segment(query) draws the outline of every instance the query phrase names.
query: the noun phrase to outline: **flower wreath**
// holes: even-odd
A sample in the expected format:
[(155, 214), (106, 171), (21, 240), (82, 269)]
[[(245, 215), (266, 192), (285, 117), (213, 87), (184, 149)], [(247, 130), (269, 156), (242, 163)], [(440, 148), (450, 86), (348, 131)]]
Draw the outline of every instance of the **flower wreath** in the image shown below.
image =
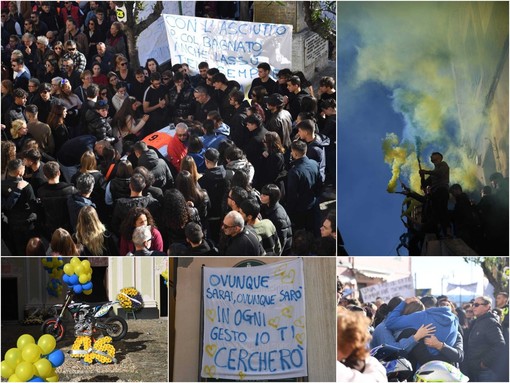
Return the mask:
[(133, 287), (123, 288), (117, 296), (117, 300), (118, 300), (122, 308), (128, 310), (137, 311), (142, 309), (144, 304), (143, 299), (140, 293), (137, 289)]

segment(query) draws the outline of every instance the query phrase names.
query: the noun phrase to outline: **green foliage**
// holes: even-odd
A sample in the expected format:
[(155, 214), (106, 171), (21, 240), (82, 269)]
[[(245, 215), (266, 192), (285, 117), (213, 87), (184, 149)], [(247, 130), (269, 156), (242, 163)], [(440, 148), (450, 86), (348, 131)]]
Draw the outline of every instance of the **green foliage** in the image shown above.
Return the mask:
[(493, 286), (496, 294), (502, 291), (508, 291), (509, 281), (508, 271), (509, 267), (509, 257), (464, 257), (464, 260), (468, 263), (473, 263), (480, 266), (483, 271), (485, 276)]

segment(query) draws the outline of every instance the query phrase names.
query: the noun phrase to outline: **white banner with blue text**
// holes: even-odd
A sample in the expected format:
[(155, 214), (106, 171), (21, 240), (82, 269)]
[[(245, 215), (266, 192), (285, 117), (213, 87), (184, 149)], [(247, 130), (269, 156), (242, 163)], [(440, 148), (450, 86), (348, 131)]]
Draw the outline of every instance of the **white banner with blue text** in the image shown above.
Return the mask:
[(197, 71), (199, 62), (208, 62), (210, 68), (217, 68), (230, 80), (235, 80), (245, 87), (250, 85), (252, 80), (257, 77), (257, 65), (263, 62), (269, 63), (275, 74), (282, 68), (291, 68), (292, 56), (292, 25), (262, 23), (182, 16), (169, 14), (163, 14), (172, 63), (187, 63), (192, 70)]
[(298, 259), (259, 266), (236, 268), (214, 268), (204, 267), (203, 287), (204, 305), (203, 320), (204, 324), (203, 349), (201, 376), (205, 378), (243, 380), (276, 380), (307, 376), (307, 358), (303, 259)]

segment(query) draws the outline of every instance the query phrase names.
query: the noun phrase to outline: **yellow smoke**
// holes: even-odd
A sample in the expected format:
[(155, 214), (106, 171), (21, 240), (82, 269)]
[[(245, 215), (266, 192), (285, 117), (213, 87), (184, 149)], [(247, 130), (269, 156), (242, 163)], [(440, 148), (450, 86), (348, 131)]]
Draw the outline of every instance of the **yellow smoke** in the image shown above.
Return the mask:
[[(429, 157), (432, 151), (441, 151), (450, 167), (450, 183), (459, 183), (466, 191), (473, 191), (488, 183), (487, 176), (497, 170), (508, 176), (508, 105), (508, 51), (502, 69), (498, 77), (498, 66), (505, 55), (505, 41), (508, 37), (508, 2), (359, 2), (339, 4), (340, 12), (344, 6), (348, 17), (339, 20), (350, 24), (358, 32), (360, 40), (357, 58), (357, 69), (354, 84), (360, 85), (368, 81), (378, 81), (392, 92), (394, 110), (403, 116), (405, 124), (400, 141), (396, 135), (387, 135), (383, 143), (384, 161), (390, 165), (392, 174), (387, 190), (394, 193), (399, 176), (409, 183), (414, 190), (419, 190), (420, 181), (413, 138), (418, 135), (422, 140), (421, 162), (424, 168), (432, 168)], [(491, 103), (486, 104), (493, 83), (497, 83)]]

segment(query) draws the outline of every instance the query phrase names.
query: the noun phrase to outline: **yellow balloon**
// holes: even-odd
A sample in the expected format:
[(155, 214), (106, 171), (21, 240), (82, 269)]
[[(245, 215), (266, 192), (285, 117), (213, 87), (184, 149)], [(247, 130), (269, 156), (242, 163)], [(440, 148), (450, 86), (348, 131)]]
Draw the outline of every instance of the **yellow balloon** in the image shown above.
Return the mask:
[(41, 358), (41, 359), (35, 362), (34, 365), (36, 369), (37, 370), (36, 375), (41, 377), (42, 378), (46, 378), (54, 374), (53, 367), (50, 361), (44, 358)]
[(81, 261), (77, 257), (73, 257), (70, 262), (71, 265), (76, 268), (79, 265), (81, 265)]
[(45, 334), (40, 337), (37, 343), (37, 344), (40, 348), (42, 352), (42, 355), (46, 355), (50, 353), (55, 349), (56, 345), (56, 341), (54, 337), (48, 334)]
[(81, 266), (81, 262), (79, 265), (74, 267), (75, 274), (79, 276), (83, 274), (84, 273), (84, 269), (82, 265)]
[(40, 347), (38, 345), (34, 344), (28, 344), (23, 348), (22, 353), (22, 359), (27, 362), (32, 363), (33, 363), (40, 359), (42, 351)]
[(5, 360), (1, 362), (1, 377), (7, 379), (13, 374), (15, 370), (12, 368), (6, 360)]
[(89, 272), (91, 268), (91, 265), (89, 260), (83, 260), (81, 263), (84, 268), (85, 272)]
[(71, 276), (74, 274), (74, 269), (73, 265), (69, 264), (65, 264), (63, 269), (66, 275)]
[(92, 289), (88, 290), (83, 290), (83, 293), (86, 295), (90, 295), (92, 293)]
[(17, 341), (17, 348), (21, 350), (27, 345), (30, 344), (35, 344), (35, 340), (33, 336), (29, 334), (24, 334), (20, 336)]
[(49, 382), (58, 382), (59, 380), (59, 378), (57, 374), (54, 374), (54, 375), (47, 377), (46, 376), (46, 381)]
[(17, 348), (10, 348), (6, 353), (4, 359), (7, 363), (12, 369), (15, 369), (18, 364), (22, 361), (22, 356), (21, 352), (22, 351)]
[(15, 374), (13, 374), (9, 377), (8, 382), (22, 382), (21, 378), (20, 378)]
[(89, 275), (87, 274), (83, 274), (83, 272), (80, 276), (79, 274), (79, 282), (82, 284), (84, 284), (88, 282), (88, 279)]
[(20, 381), (24, 382), (29, 380), (33, 377), (34, 369), (33, 364), (26, 361), (19, 363), (17, 367), (16, 366), (15, 374), (19, 377)]

